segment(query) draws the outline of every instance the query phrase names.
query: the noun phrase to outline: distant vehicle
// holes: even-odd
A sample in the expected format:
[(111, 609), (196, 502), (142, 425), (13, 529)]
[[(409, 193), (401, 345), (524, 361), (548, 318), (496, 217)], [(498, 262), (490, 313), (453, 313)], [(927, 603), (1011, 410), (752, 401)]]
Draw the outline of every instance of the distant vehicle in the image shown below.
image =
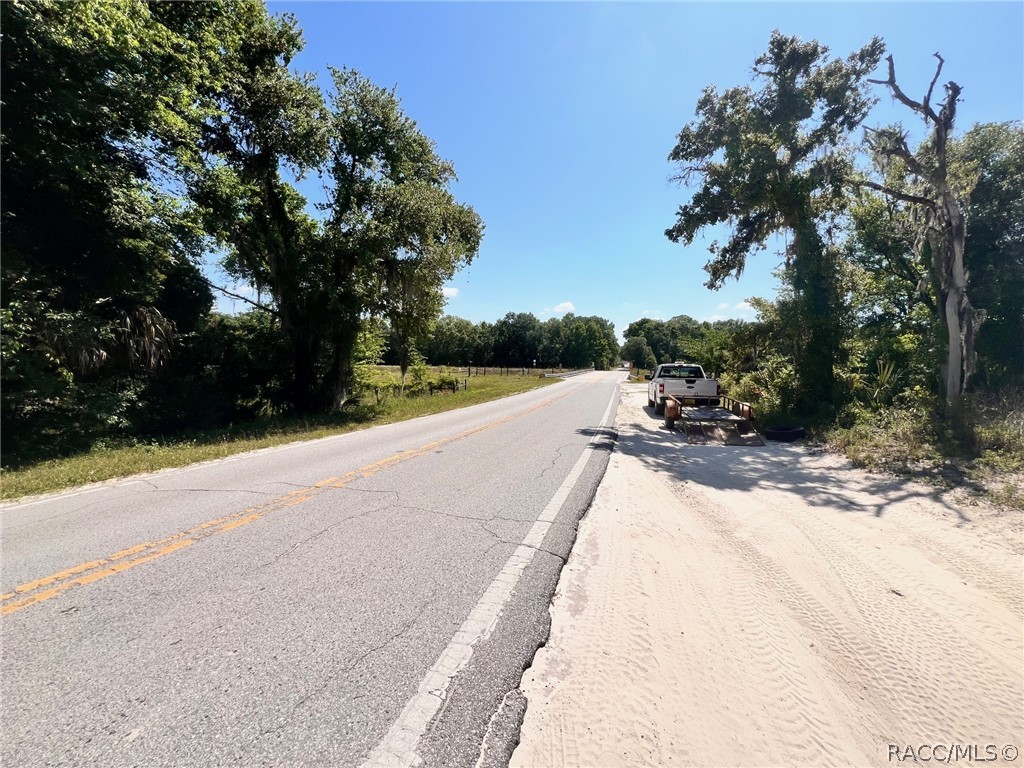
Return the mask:
[(718, 380), (707, 378), (702, 367), (695, 364), (677, 362), (658, 365), (652, 375), (644, 376), (648, 383), (648, 405), (654, 408), (657, 415), (664, 414), (666, 398), (672, 396), (679, 398), (684, 405), (703, 405), (716, 406), (720, 404), (721, 390)]

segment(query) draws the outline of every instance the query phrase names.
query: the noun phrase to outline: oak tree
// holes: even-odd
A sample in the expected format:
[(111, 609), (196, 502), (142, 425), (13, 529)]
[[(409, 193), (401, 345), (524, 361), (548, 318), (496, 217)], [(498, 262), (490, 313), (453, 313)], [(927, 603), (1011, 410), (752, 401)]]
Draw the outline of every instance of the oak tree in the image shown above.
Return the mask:
[(705, 227), (726, 224), (731, 230), (727, 243), (711, 245), (712, 258), (706, 265), (709, 288), (719, 288), (728, 277), (742, 274), (748, 255), (762, 249), (771, 235), (784, 230), (789, 235), (788, 274), (800, 308), (806, 336), (796, 361), (800, 379), (800, 406), (808, 410), (832, 403), (835, 387), (834, 367), (841, 334), (835, 320), (840, 302), (835, 248), (829, 247), (827, 225), (843, 199), (843, 184), (850, 172), (850, 163), (839, 150), (846, 137), (862, 122), (873, 102), (866, 89), (865, 80), (881, 58), (884, 44), (877, 38), (845, 59), (829, 59), (827, 48), (816, 41), (807, 42), (773, 32), (767, 52), (757, 58), (753, 69), (757, 88), (741, 86), (720, 93), (711, 86), (704, 91), (697, 105), (697, 119), (683, 128), (669, 157), (680, 168), (675, 180), (700, 184), (689, 202), (679, 208), (676, 223), (665, 232), (670, 241), (690, 244)]
[(326, 257), (323, 267), (326, 278), (334, 287), (324, 304), (332, 319), (327, 335), (333, 346), (328, 368), (332, 405), (341, 405), (347, 396), (351, 379), (351, 349), (364, 315), (386, 317), (398, 344), (397, 354), (404, 373), (417, 347), (423, 344), (443, 308), (442, 286), (475, 257), (483, 232), (483, 223), (472, 207), (457, 202), (448, 187), (456, 179), (453, 165), (438, 154), (435, 145), (403, 111), (395, 91), (379, 87), (352, 69), (331, 69), (334, 90), (330, 98), (328, 189), (324, 242)]

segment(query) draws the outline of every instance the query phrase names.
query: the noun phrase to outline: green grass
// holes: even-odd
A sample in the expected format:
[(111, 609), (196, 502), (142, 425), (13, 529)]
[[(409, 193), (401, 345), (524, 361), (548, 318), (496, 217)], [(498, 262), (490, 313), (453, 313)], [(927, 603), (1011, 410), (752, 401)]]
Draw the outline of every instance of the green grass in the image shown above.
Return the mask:
[(559, 380), (529, 375), (490, 375), (470, 377), (468, 390), (402, 398), (389, 398), (379, 405), (359, 405), (335, 414), (309, 419), (267, 419), (198, 434), (154, 440), (149, 443), (95, 448), (88, 453), (42, 462), (0, 474), (0, 499), (9, 500), (96, 482), (216, 459), (243, 452), (295, 442), (311, 440), (451, 410), (497, 399), (547, 385)]

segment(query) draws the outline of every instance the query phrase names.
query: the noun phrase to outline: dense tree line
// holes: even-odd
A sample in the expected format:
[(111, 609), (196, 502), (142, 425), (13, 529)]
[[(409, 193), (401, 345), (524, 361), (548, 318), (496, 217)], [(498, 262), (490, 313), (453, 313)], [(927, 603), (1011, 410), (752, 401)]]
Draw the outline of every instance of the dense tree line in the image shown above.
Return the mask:
[[(289, 64), (302, 47), (302, 34), (290, 16), (273, 16), (256, 0), (227, 3), (152, 3), (136, 0), (72, 3), (12, 1), (1, 4), (3, 89), (2, 280), (4, 462), (9, 463), (83, 447), (99, 437), (203, 426), (270, 412), (306, 413), (340, 408), (356, 385), (361, 329), (376, 318), (386, 320), (397, 336), (394, 348), (407, 357), (444, 306), (440, 287), (477, 253), (484, 226), (476, 213), (449, 193), (454, 170), (402, 110), (396, 94), (347, 69), (331, 70), (332, 88), (327, 93)], [(202, 261), (216, 255), (232, 278), (258, 290), (253, 313), (236, 317), (217, 316)], [(313, 207), (295, 183), (314, 174), (327, 190), (327, 203)]]
[(460, 366), (467, 365), (485, 366), (489, 365), (519, 368), (554, 367), (607, 369), (618, 364), (620, 351), (613, 324), (604, 318), (593, 316), (577, 316), (571, 313), (542, 322), (531, 313), (510, 313), (493, 323), (483, 322), (476, 324), (461, 318), (449, 316), (442, 317), (423, 346), (422, 352), (428, 362), (438, 365)]

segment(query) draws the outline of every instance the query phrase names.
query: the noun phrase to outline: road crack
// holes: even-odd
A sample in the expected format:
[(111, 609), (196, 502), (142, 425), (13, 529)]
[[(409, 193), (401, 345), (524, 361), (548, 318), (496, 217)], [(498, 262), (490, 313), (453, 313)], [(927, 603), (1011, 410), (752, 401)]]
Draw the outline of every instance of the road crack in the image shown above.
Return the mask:
[(562, 451), (568, 448), (573, 447), (572, 444), (569, 444), (560, 446), (555, 449), (555, 455), (552, 459), (549, 465), (542, 470), (541, 473), (534, 478), (535, 482), (541, 480), (547, 472), (554, 469), (556, 464), (562, 459)]
[(495, 545), (500, 543), (515, 547), (523, 546), (534, 551), (550, 555), (556, 558), (564, 565), (566, 561), (565, 557), (545, 548), (527, 544), (522, 541), (509, 540), (486, 525), (486, 523), (499, 520), (503, 521), (523, 524), (527, 523), (534, 524), (530, 521), (494, 515), (489, 517), (478, 517), (461, 515), (405, 505), (395, 508), (409, 510), (438, 516), (469, 520), (478, 523), (481, 529), (496, 539)]
[(285, 716), (279, 725), (269, 728), (260, 729), (259, 737), (263, 737), (282, 731), (293, 718), (298, 711), (310, 701), (323, 694), (330, 684), (335, 680), (363, 663), (369, 656), (384, 649), (410, 631), (436, 600), (443, 588), (439, 587), (431, 592), (415, 615), (408, 621), (404, 623), (400, 629), (381, 642), (364, 651), (348, 665), (327, 676), (309, 692), (300, 697)]
[(291, 554), (301, 547), (321, 537), (333, 529), (337, 527), (374, 513), (388, 507), (386, 503), (383, 505), (365, 510), (359, 513), (345, 517), (332, 523), (294, 544), (286, 550), (280, 553), (272, 559), (266, 562), (257, 565), (255, 569), (262, 569), (273, 565), (283, 558)]

